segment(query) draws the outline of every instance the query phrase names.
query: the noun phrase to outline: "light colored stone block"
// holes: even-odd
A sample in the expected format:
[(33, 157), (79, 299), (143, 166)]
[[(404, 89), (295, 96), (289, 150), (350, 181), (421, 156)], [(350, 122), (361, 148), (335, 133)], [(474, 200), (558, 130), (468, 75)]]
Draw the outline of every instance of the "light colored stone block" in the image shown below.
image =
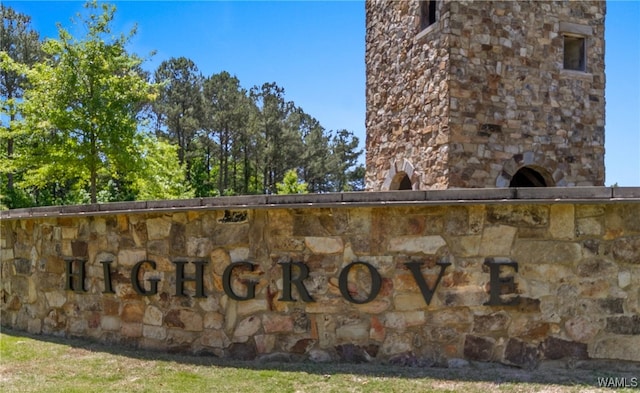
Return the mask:
[(117, 255), (117, 264), (126, 267), (133, 267), (137, 263), (147, 259), (147, 251), (144, 249), (121, 249)]
[(515, 227), (503, 225), (493, 226), (485, 227), (482, 235), (479, 254), (483, 256), (506, 256), (510, 255), (517, 229)]
[(442, 247), (446, 245), (446, 243), (442, 236), (436, 235), (432, 236), (424, 236), (420, 237), (412, 236), (405, 236), (393, 238), (389, 241), (389, 251), (396, 252), (404, 252), (413, 254), (417, 253), (428, 254), (435, 254)]
[(305, 237), (305, 245), (315, 254), (335, 254), (340, 253), (344, 251), (344, 245), (342, 239), (338, 238), (322, 237)]
[(640, 351), (637, 350), (640, 348), (640, 336), (614, 335), (609, 335), (588, 346), (589, 356), (593, 358), (627, 360), (636, 362), (640, 361)]
[(344, 340), (347, 342), (353, 342), (366, 341), (369, 336), (369, 325), (363, 321), (358, 323), (345, 325), (337, 328), (335, 333), (338, 340)]
[(143, 321), (145, 325), (162, 326), (163, 313), (158, 307), (152, 306), (147, 306), (144, 313)]
[(169, 218), (161, 217), (147, 220), (146, 224), (148, 236), (149, 240), (157, 240), (164, 239), (168, 237), (170, 233), (172, 222)]
[(113, 316), (102, 316), (100, 325), (103, 330), (114, 331), (115, 331), (119, 330), (121, 326), (121, 322), (119, 317)]
[(550, 206), (550, 214), (549, 231), (550, 235), (553, 239), (564, 240), (569, 240), (575, 238), (575, 221), (574, 206), (570, 204), (557, 204)]
[(157, 340), (165, 340), (167, 336), (167, 332), (165, 327), (159, 326), (143, 325), (142, 333), (144, 337)]

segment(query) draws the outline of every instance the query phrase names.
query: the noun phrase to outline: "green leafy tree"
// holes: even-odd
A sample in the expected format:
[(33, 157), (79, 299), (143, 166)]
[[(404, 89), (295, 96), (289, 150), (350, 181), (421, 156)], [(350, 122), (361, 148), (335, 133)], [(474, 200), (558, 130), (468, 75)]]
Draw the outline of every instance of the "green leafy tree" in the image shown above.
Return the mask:
[(308, 193), (307, 184), (304, 182), (299, 180), (297, 173), (295, 169), (290, 170), (286, 171), (282, 182), (276, 183), (277, 194), (304, 194)]
[(55, 179), (59, 182), (88, 184), (90, 201), (96, 204), (99, 186), (107, 187), (109, 182), (115, 178), (124, 177), (140, 168), (140, 153), (137, 148), (140, 141), (136, 116), (143, 102), (152, 99), (152, 88), (139, 73), (140, 58), (127, 52), (125, 48), (135, 30), (128, 35), (112, 36), (110, 25), (114, 17), (116, 7), (105, 4), (98, 6), (96, 2), (86, 3), (89, 14), (83, 22), (87, 32), (85, 37), (77, 39), (59, 25), (59, 39), (46, 41), (42, 48), (48, 57), (45, 61), (37, 64), (29, 74), (30, 87), (25, 93), (25, 113), (26, 125), (30, 132), (30, 142), (34, 148), (33, 155), (25, 158), (28, 167), (23, 184), (41, 187)]
[(17, 126), (17, 121), (20, 117), (20, 104), (27, 83), (26, 78), (26, 69), (40, 59), (41, 53), (39, 34), (30, 28), (30, 17), (20, 13), (0, 3), (0, 13), (2, 20), (0, 27), (0, 143), (1, 147), (0, 160), (0, 169), (6, 176), (6, 191), (9, 199), (8, 204), (12, 207), (19, 207), (20, 203), (16, 201), (18, 195), (14, 188), (15, 172), (16, 168), (13, 161), (16, 144), (20, 143), (20, 130)]
[(152, 136), (147, 136), (143, 138), (141, 147), (143, 159), (140, 171), (134, 178), (134, 186), (137, 195), (137, 199), (146, 200), (189, 198), (193, 197), (193, 193), (185, 179), (185, 171), (184, 164), (180, 165), (178, 158), (178, 146), (159, 140)]

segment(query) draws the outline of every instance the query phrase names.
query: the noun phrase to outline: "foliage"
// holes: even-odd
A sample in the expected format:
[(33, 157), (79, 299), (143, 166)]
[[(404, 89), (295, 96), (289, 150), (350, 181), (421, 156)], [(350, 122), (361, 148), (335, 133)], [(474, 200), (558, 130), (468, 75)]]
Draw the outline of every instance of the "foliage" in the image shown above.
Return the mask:
[(152, 99), (152, 91), (148, 83), (138, 72), (139, 58), (126, 52), (125, 46), (135, 30), (128, 36), (111, 37), (110, 24), (114, 18), (115, 6), (101, 5), (102, 14), (97, 14), (98, 6), (96, 2), (85, 5), (92, 12), (84, 22), (88, 35), (81, 40), (76, 39), (59, 25), (59, 40), (47, 40), (42, 47), (49, 59), (37, 64), (28, 74), (31, 86), (25, 93), (25, 113), (26, 125), (29, 129), (29, 141), (34, 150), (30, 156), (23, 156), (23, 164), (27, 169), (22, 182), (23, 186), (46, 187), (54, 179), (82, 185), (88, 184), (91, 203), (97, 203), (99, 188), (108, 188), (111, 181), (120, 181), (130, 173), (134, 173), (140, 169), (140, 153), (137, 148), (140, 141), (136, 116), (142, 102)]
[[(204, 83), (205, 116), (204, 129), (207, 147), (212, 147), (206, 151), (207, 160), (211, 165), (213, 152), (217, 149), (218, 167), (217, 192), (224, 195), (224, 191), (232, 188), (241, 192), (246, 192), (250, 176), (255, 171), (250, 162), (250, 157), (255, 154), (255, 150), (250, 142), (252, 135), (249, 125), (253, 107), (253, 102), (248, 98), (246, 89), (241, 88), (239, 79), (226, 72), (221, 72), (206, 79)], [(242, 179), (239, 183), (238, 176)]]
[(193, 61), (184, 57), (179, 57), (163, 61), (155, 72), (155, 80), (161, 87), (159, 96), (152, 106), (157, 118), (156, 128), (158, 136), (163, 136), (178, 146), (178, 158), (180, 165), (186, 164), (186, 179), (190, 179), (192, 162), (195, 155), (197, 134), (200, 129), (202, 120), (202, 77)]
[(308, 193), (307, 184), (304, 182), (299, 181), (298, 176), (296, 170), (291, 169), (285, 173), (283, 181), (276, 183), (277, 194), (304, 194)]
[(8, 207), (20, 206), (20, 190), (14, 188), (17, 167), (14, 161), (14, 153), (21, 143), (20, 133), (17, 127), (17, 121), (21, 116), (20, 105), (26, 85), (26, 72), (29, 66), (38, 61), (41, 55), (40, 44), (38, 33), (30, 29), (30, 17), (16, 12), (12, 8), (0, 3), (0, 14), (2, 19), (0, 26), (0, 174), (6, 175), (6, 183), (4, 177), (0, 181), (0, 191), (5, 189), (5, 197), (0, 199), (6, 200)]
[(134, 181), (134, 186), (137, 192), (137, 199), (143, 200), (166, 199), (189, 198), (193, 197), (193, 193), (185, 181), (185, 173), (184, 168), (185, 164), (180, 165), (178, 158), (178, 146), (159, 140), (152, 136), (147, 136), (143, 139), (142, 148), (142, 155), (144, 159), (142, 164), (141, 175), (136, 177)]
[(29, 17), (3, 12), (3, 36), (10, 36), (15, 48), (23, 48), (22, 52), (0, 52), (2, 107), (0, 130), (0, 191), (9, 208), (32, 206), (142, 199), (160, 199), (285, 192), (329, 192), (362, 189), (364, 169), (359, 163), (358, 139), (348, 130), (330, 131), (286, 97), (284, 88), (273, 82), (245, 89), (237, 77), (225, 71), (205, 77), (191, 59), (180, 57), (163, 61), (154, 72), (143, 71), (141, 59), (125, 50), (136, 29), (125, 35), (111, 32), (115, 6), (86, 3), (88, 11), (82, 20), (87, 35), (77, 38), (58, 25), (59, 38), (39, 43), (37, 34), (29, 30)]

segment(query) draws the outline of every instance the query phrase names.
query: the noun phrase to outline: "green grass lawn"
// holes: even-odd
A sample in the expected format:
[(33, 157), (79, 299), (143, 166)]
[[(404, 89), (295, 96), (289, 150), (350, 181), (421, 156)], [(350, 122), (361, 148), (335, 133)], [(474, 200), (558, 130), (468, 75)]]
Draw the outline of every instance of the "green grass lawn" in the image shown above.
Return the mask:
[[(469, 367), (456, 369), (396, 367), (378, 364), (343, 364), (285, 363), (237, 362), (210, 357), (181, 355), (147, 351), (105, 345), (77, 339), (66, 339), (29, 335), (5, 329), (0, 334), (0, 392), (188, 392), (416, 392), (563, 392), (612, 391), (597, 388), (596, 373), (590, 370), (574, 370), (547, 368), (527, 371), (491, 364), (473, 364)], [(633, 377), (633, 373), (602, 373), (597, 374)]]

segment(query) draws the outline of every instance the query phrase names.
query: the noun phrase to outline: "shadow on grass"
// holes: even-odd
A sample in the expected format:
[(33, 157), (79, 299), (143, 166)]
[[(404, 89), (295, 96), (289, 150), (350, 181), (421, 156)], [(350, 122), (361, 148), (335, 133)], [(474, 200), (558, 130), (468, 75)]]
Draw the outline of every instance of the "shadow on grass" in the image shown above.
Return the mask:
[(526, 370), (496, 363), (472, 362), (462, 367), (449, 368), (445, 367), (408, 367), (379, 363), (344, 363), (340, 362), (316, 363), (307, 360), (303, 357), (287, 362), (277, 357), (275, 361), (254, 360), (244, 361), (220, 358), (213, 355), (197, 355), (140, 349), (119, 344), (109, 344), (88, 339), (37, 335), (2, 327), (1, 335), (29, 338), (39, 341), (64, 345), (93, 352), (101, 352), (146, 361), (164, 361), (190, 365), (253, 370), (265, 370), (291, 372), (301, 372), (322, 375), (353, 374), (363, 376), (385, 378), (403, 378), (414, 379), (425, 378), (456, 382), (482, 382), (499, 384), (508, 383), (546, 384), (570, 386), (599, 387), (598, 377), (613, 377), (640, 380), (640, 363), (602, 360), (591, 360), (579, 362), (551, 361), (542, 362), (536, 370)]

